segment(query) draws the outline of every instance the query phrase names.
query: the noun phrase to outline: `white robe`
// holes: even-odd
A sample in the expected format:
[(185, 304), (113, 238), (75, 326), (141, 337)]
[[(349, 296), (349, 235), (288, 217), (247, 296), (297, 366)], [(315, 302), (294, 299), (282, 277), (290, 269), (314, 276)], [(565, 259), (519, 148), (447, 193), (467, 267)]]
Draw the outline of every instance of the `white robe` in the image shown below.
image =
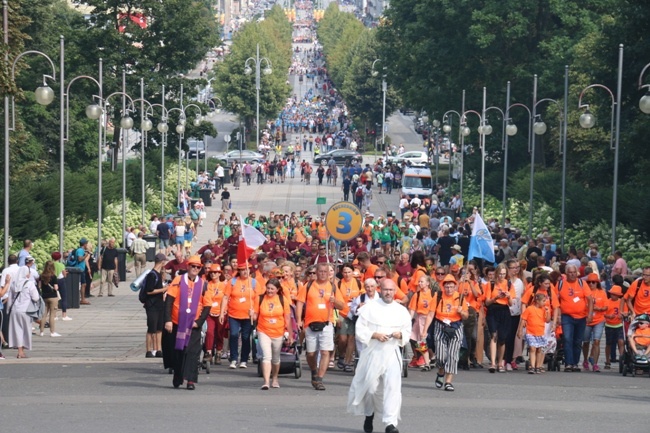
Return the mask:
[[(411, 332), (411, 318), (406, 308), (395, 302), (388, 304), (380, 299), (373, 302), (368, 303), (360, 310), (355, 332), (358, 342), (367, 346), (361, 353), (353, 381), (349, 390), (348, 403), (348, 412), (357, 415), (371, 415), (376, 411), (382, 413), (382, 421), (386, 424), (392, 424), (396, 426), (400, 418), (401, 400), (401, 386), (402, 356), (400, 348), (407, 343)], [(376, 332), (390, 335), (394, 332), (401, 332), (402, 339), (390, 339), (384, 343), (370, 337)]]

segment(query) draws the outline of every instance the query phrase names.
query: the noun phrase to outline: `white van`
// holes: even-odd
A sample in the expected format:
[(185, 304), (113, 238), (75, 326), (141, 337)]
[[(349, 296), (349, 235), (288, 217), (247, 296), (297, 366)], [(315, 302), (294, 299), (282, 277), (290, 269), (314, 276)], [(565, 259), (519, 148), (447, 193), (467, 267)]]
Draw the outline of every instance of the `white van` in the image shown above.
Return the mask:
[(403, 174), (402, 181), (402, 192), (411, 198), (418, 197), (422, 199), (430, 199), (433, 193), (433, 183), (431, 169), (425, 165), (413, 165), (406, 168)]

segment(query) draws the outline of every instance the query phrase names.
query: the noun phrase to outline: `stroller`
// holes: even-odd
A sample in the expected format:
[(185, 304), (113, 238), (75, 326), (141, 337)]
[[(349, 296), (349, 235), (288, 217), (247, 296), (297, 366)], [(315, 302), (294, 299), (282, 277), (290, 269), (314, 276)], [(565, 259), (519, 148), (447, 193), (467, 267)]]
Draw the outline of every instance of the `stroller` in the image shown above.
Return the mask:
[[(302, 371), (300, 359), (300, 348), (297, 343), (299, 337), (296, 316), (296, 311), (295, 306), (291, 305), (291, 318), (294, 344), (288, 345), (283, 345), (280, 356), (280, 368), (279, 375), (293, 374), (296, 379), (300, 379)], [(258, 377), (262, 377), (262, 351), (257, 336), (257, 331), (255, 330), (253, 334), (256, 347), (257, 359), (257, 371)]]
[(627, 332), (627, 336), (621, 361), (619, 363), (619, 371), (623, 376), (627, 376), (629, 373), (633, 378), (639, 370), (650, 375), (650, 361), (647, 356), (637, 353), (635, 353), (630, 342), (630, 338), (635, 339), (635, 343), (637, 351), (641, 349), (647, 349), (645, 345), (640, 345), (636, 340), (640, 338), (635, 336), (635, 334), (640, 322), (650, 322), (650, 316), (647, 314), (640, 314), (631, 323)]
[[(544, 364), (546, 364), (547, 371), (560, 371), (564, 360), (564, 347), (562, 335), (562, 330), (560, 326), (558, 326), (555, 331), (550, 333), (547, 337), (547, 345), (543, 348), (544, 360)], [(526, 360), (524, 369), (529, 370), (530, 365), (530, 361)]]

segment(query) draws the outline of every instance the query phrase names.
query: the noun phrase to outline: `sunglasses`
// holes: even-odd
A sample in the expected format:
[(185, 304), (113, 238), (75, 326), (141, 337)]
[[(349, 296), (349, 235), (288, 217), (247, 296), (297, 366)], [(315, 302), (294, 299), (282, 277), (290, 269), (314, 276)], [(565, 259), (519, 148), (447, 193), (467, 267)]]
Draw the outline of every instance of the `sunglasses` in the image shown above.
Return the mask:
[(202, 267), (201, 265), (189, 265), (190, 268), (199, 269), (203, 268)]
[(436, 272), (436, 275), (439, 276), (443, 276), (446, 274), (444, 273), (440, 273)]
[(308, 275), (314, 275), (317, 273), (315, 272), (308, 272)]
[(385, 261), (377, 261), (377, 264), (382, 265), (380, 264), (385, 264)]

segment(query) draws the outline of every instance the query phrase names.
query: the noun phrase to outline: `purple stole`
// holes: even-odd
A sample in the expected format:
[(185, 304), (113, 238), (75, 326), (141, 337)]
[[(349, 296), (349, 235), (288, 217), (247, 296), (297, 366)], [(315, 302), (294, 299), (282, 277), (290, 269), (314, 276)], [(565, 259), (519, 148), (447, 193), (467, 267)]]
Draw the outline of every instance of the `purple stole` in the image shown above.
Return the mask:
[(189, 286), (187, 280), (187, 274), (182, 275), (179, 287), (180, 289), (180, 300), (178, 316), (178, 324), (175, 345), (175, 350), (184, 350), (187, 346), (189, 342), (199, 303), (202, 293), (202, 286), (200, 277), (196, 276), (196, 281), (192, 293), (191, 302), (188, 302), (189, 298)]

